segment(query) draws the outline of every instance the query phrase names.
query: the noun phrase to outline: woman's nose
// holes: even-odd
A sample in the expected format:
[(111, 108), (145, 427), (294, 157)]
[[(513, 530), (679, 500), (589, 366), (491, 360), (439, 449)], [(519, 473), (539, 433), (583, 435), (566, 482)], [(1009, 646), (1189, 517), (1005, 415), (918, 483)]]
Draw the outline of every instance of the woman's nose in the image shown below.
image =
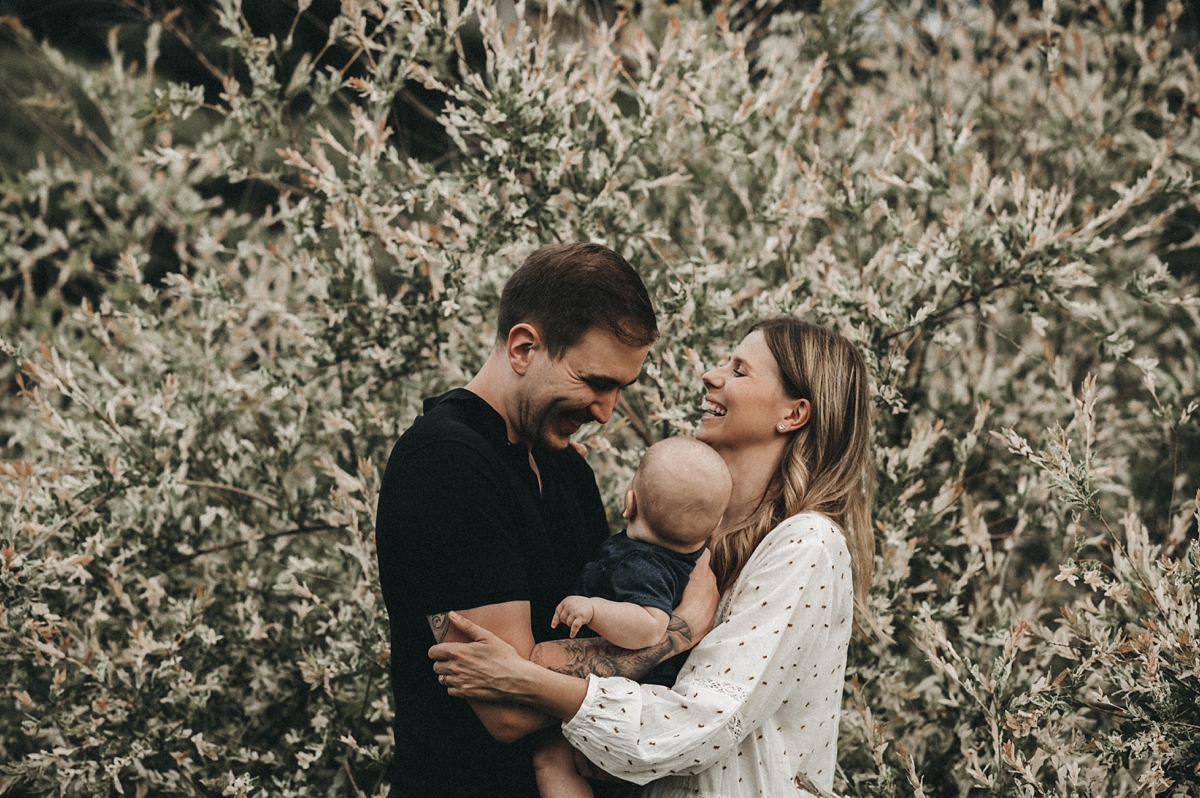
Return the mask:
[(719, 388), (721, 383), (717, 368), (705, 372), (702, 376), (702, 383), (707, 388)]

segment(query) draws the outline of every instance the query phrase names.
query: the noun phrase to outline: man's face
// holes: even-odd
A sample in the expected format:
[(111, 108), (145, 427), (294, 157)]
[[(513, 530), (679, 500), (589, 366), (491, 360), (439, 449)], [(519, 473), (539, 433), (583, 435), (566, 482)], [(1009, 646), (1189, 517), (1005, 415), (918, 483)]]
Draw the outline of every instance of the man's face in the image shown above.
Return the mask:
[(607, 329), (593, 327), (554, 361), (540, 343), (532, 351), (529, 364), (518, 389), (514, 427), (520, 440), (557, 449), (565, 448), (581, 426), (592, 421), (607, 423), (622, 389), (637, 379), (650, 346), (634, 347), (623, 344)]

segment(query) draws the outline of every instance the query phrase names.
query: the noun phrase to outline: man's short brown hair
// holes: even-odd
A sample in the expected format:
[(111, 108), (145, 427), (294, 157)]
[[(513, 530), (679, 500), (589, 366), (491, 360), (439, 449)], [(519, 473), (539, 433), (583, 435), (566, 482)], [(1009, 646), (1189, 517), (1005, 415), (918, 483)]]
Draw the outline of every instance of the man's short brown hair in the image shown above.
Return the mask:
[(506, 283), (500, 298), (496, 341), (504, 343), (515, 324), (529, 323), (537, 327), (551, 357), (556, 359), (593, 327), (607, 329), (624, 345), (638, 347), (651, 345), (657, 338), (658, 332), (653, 305), (639, 275), (622, 256), (602, 245), (587, 242), (547, 245), (532, 253)]

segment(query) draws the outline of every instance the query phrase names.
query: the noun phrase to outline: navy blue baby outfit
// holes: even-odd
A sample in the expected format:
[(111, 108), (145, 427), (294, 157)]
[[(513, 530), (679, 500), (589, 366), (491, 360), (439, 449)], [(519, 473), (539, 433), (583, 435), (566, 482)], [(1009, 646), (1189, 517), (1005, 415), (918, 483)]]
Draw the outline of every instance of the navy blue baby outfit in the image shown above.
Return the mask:
[[(605, 540), (598, 557), (584, 566), (578, 586), (578, 595), (658, 608), (670, 615), (681, 599), (692, 571), (704, 548), (691, 553), (680, 553), (655, 545), (631, 539), (623, 531)], [(672, 685), (686, 657), (685, 652), (662, 663), (640, 681), (646, 683)]]

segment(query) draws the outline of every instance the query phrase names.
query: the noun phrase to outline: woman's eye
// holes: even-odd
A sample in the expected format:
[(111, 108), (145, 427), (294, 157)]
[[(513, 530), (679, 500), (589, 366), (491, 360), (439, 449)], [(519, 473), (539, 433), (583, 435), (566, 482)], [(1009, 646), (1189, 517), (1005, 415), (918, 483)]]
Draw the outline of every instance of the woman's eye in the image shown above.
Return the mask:
[(733, 372), (735, 376), (741, 377), (746, 375), (746, 374), (739, 369), (735, 368)]

